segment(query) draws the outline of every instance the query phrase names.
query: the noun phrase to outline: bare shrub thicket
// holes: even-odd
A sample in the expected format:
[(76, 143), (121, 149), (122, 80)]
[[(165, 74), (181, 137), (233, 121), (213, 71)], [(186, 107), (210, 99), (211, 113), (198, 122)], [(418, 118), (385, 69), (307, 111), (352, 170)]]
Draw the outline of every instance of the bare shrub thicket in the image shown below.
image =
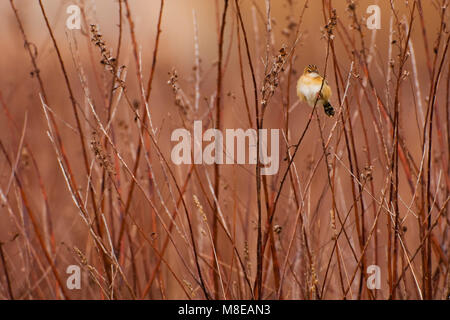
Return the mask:
[[(58, 9), (51, 1), (37, 0), (31, 8), (21, 0), (7, 0), (1, 15), (9, 18), (12, 51), (0, 74), (15, 85), (0, 85), (0, 299), (447, 299), (450, 294), (449, 257), (450, 125), (449, 1), (445, 0), (381, 1), (382, 29), (367, 29), (367, 1), (243, 0), (203, 1), (205, 6), (192, 9), (185, 3), (176, 7), (169, 1), (112, 0), (106, 5), (114, 24), (108, 28), (93, 0), (74, 1), (81, 8), (82, 30), (70, 30), (65, 27), (65, 0)], [(276, 175), (262, 175), (258, 142), (257, 165), (174, 164), (171, 159), (171, 132), (178, 127), (193, 131), (193, 121), (202, 120), (203, 132), (209, 128), (280, 129), (280, 167)], [(315, 62), (333, 90), (334, 118), (326, 117), (320, 104), (311, 108), (297, 100), (296, 81), (307, 64)], [(68, 265), (81, 266), (81, 290), (70, 290), (66, 285)], [(366, 270), (373, 265), (380, 267), (380, 289), (368, 289), (372, 274)], [(189, 38), (190, 47), (169, 38), (179, 33)], [(43, 38), (36, 41), (35, 22)], [(146, 2), (149, 12), (139, 11)], [(186, 15), (191, 24), (182, 25)]]

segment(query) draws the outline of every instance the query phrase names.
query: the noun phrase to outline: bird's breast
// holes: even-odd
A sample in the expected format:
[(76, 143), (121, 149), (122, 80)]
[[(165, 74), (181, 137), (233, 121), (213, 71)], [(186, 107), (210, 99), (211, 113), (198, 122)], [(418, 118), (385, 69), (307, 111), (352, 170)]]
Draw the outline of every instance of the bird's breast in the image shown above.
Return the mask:
[(314, 104), (316, 98), (321, 86), (321, 81), (315, 81), (315, 79), (311, 79), (307, 77), (302, 76), (298, 81), (297, 90), (298, 95), (300, 96), (300, 94), (304, 96), (306, 101), (310, 104)]

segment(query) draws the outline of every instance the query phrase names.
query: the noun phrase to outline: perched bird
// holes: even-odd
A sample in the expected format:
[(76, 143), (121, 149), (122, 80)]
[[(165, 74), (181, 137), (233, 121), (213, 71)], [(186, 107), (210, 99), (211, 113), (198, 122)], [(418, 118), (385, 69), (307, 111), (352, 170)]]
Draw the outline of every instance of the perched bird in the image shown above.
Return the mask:
[(325, 113), (330, 117), (334, 116), (335, 112), (329, 101), (331, 94), (331, 89), (327, 82), (328, 81), (323, 81), (323, 77), (319, 74), (317, 66), (313, 65), (308, 65), (304, 70), (303, 75), (299, 79), (297, 83), (297, 94), (301, 101), (306, 101), (309, 105), (313, 107), (316, 102), (322, 104), (324, 108)]

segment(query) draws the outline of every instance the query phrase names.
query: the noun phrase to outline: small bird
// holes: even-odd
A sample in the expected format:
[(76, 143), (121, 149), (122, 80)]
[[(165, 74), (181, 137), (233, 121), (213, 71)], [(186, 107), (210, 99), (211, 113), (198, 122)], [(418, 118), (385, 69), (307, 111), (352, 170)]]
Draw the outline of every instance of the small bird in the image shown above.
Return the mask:
[(313, 108), (317, 98), (317, 103), (321, 103), (323, 105), (325, 114), (331, 117), (335, 115), (335, 111), (329, 102), (331, 95), (331, 89), (326, 80), (323, 82), (323, 77), (319, 74), (318, 69), (316, 65), (308, 65), (304, 70), (303, 75), (299, 79), (297, 83), (297, 94), (301, 101), (306, 101)]

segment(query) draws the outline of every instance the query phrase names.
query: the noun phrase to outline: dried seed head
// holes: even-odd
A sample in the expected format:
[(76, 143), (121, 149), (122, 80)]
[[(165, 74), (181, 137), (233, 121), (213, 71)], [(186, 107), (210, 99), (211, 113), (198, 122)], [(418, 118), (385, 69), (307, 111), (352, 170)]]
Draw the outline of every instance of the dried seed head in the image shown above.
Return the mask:
[(280, 74), (284, 71), (284, 66), (286, 62), (288, 54), (287, 55), (286, 47), (283, 45), (279, 51), (277, 56), (273, 57), (273, 61), (271, 67), (267, 73), (265, 74), (264, 81), (261, 91), (262, 94), (261, 105), (264, 109), (267, 105), (269, 100), (274, 94), (276, 89), (279, 85)]
[(193, 200), (195, 204), (199, 210), (200, 213), (204, 222), (207, 222), (207, 217), (199, 200), (197, 196), (195, 195), (193, 195)]
[(109, 174), (114, 175), (115, 175), (115, 173), (112, 166), (109, 155), (106, 153), (99, 139), (97, 131), (93, 131), (91, 141), (91, 147), (94, 152), (96, 158), (99, 162), (100, 166), (104, 168)]

